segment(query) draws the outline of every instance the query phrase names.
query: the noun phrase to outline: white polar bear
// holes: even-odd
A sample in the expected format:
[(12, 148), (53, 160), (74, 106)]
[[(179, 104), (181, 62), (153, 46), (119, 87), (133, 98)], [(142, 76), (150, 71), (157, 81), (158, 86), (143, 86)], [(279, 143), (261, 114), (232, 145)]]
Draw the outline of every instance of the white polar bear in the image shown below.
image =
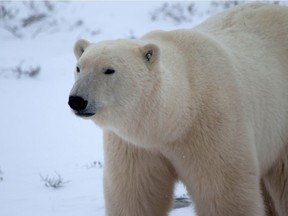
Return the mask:
[(249, 4), (236, 7), (213, 17), (199, 26), (189, 30), (159, 31), (152, 32), (137, 40), (125, 40), (105, 41), (94, 45), (82, 39), (76, 43), (74, 51), (78, 61), (76, 68), (76, 81), (71, 91), (69, 103), (76, 115), (91, 119), (104, 130), (105, 166), (104, 176), (106, 207), (106, 214), (110, 216), (165, 216), (170, 209), (175, 181), (179, 180), (183, 182), (194, 201), (198, 216), (265, 216), (265, 209), (259, 180), (263, 181), (279, 216), (288, 216), (288, 29), (288, 8), (262, 4)]

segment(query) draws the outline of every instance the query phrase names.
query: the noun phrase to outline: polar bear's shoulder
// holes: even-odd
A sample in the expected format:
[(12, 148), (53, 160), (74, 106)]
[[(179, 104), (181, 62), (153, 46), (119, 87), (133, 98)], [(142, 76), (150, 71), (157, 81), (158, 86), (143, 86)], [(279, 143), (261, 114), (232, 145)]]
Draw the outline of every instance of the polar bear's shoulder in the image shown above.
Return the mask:
[(271, 4), (259, 3), (251, 3), (245, 4), (231, 9), (218, 14), (208, 19), (204, 22), (195, 28), (206, 29), (215, 30), (215, 29), (219, 30), (223, 30), (236, 27), (237, 29), (246, 28), (256, 23), (261, 23), (267, 26), (275, 24), (279, 24), (288, 25), (288, 7), (285, 7)]

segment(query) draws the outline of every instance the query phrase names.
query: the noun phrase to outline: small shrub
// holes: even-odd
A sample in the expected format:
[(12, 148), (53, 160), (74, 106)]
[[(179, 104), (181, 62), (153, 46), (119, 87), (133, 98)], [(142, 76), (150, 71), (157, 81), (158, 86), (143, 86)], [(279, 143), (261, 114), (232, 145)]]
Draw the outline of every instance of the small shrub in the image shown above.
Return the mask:
[[(203, 8), (204, 7), (199, 7), (198, 3), (192, 2), (174, 2), (164, 3), (159, 7), (154, 10), (150, 15), (150, 19), (153, 21), (157, 21), (161, 20), (169, 22), (172, 22), (176, 24), (188, 23), (193, 22), (194, 17), (200, 17), (214, 14), (242, 4), (247, 3), (247, 1), (243, 0), (236, 0), (232, 1), (209, 1), (207, 7)], [(286, 6), (288, 5), (287, 1), (278, 1), (269, 0), (265, 1), (256, 1), (258, 2), (274, 4)]]
[(183, 22), (191, 22), (193, 17), (195, 14), (195, 4), (192, 2), (175, 2), (173, 3), (164, 3), (161, 7), (157, 8), (154, 12), (151, 13), (151, 19), (152, 21), (163, 20), (168, 20), (173, 22), (177, 24), (179, 24)]
[(0, 69), (0, 76), (8, 78), (12, 77), (15, 78), (19, 79), (24, 77), (29, 78), (34, 78), (40, 74), (41, 68), (39, 65), (33, 66), (29, 63), (25, 63), (25, 61), (23, 60), (17, 65), (13, 67), (1, 68)]
[(4, 181), (4, 176), (3, 178), (4, 173), (0, 167), (0, 181)]
[(55, 171), (55, 175), (53, 176), (46, 175), (46, 177), (44, 177), (41, 175), (40, 174), (41, 180), (42, 181), (43, 181), (46, 187), (51, 188), (57, 189), (64, 186), (66, 184), (70, 182), (71, 181), (65, 181), (62, 177), (61, 175), (56, 172)]
[(133, 30), (130, 30), (129, 33), (128, 38), (131, 39), (136, 39), (137, 37), (135, 35)]
[(33, 14), (29, 16), (22, 19), (22, 27), (27, 27), (34, 24), (34, 23), (42, 21), (45, 17), (46, 18), (47, 15), (43, 13), (38, 13), (40, 14)]
[(99, 161), (92, 161), (94, 162), (85, 165), (85, 167), (90, 169), (91, 168), (102, 168), (103, 166), (103, 164)]
[(17, 65), (14, 69), (13, 67), (11, 70), (19, 80), (20, 78), (24, 77), (35, 78), (40, 72), (41, 71), (41, 67), (39, 66), (31, 66), (28, 68), (22, 68), (24, 67), (20, 64), (21, 65)]
[[(48, 33), (53, 34), (57, 32), (79, 30), (84, 28), (84, 21), (76, 17), (72, 17), (66, 13), (63, 14), (63, 9), (68, 11), (71, 7), (68, 7), (69, 1), (58, 1), (46, 0), (42, 1), (28, 0), (16, 2), (17, 1), (0, 1), (0, 27), (8, 31), (14, 36), (18, 38), (22, 38), (29, 37), (34, 38), (43, 33)], [(89, 33), (91, 32), (92, 35), (98, 32), (93, 32), (89, 29)]]
[(211, 6), (214, 7), (218, 8), (219, 7), (223, 9), (228, 9), (232, 7), (234, 7), (241, 4), (245, 3), (245, 1), (243, 0), (239, 1), (222, 1), (224, 2), (217, 1), (213, 1), (211, 2)]
[[(44, 20), (46, 20), (54, 14), (54, 5), (51, 1), (37, 2), (30, 0), (17, 3), (9, 1), (4, 1), (0, 2), (0, 26), (8, 31), (18, 38), (22, 38), (25, 34), (23, 29), (31, 26), (35, 26), (34, 24), (42, 22)], [(30, 29), (26, 32), (32, 31), (38, 32), (43, 25), (38, 25), (35, 30)]]
[[(210, 6), (206, 12), (208, 14), (214, 14), (214, 13), (229, 9), (230, 8), (246, 3), (248, 2), (244, 0), (235, 0), (233, 1), (212, 1), (210, 2)], [(272, 4), (286, 6), (288, 5), (286, 1), (275, 1), (271, 0), (261, 1), (262, 0), (256, 2), (263, 3)]]

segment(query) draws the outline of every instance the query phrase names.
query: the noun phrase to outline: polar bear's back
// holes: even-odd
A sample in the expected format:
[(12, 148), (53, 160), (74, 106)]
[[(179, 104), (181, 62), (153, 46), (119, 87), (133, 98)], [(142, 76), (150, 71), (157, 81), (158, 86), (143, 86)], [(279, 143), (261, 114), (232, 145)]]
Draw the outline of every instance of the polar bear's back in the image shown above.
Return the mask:
[(200, 27), (210, 29), (210, 33), (220, 41), (226, 45), (233, 60), (233, 64), (236, 68), (235, 73), (238, 79), (243, 97), (243, 108), (246, 112), (253, 132), (258, 156), (261, 166), (263, 172), (271, 164), (282, 147), (284, 142), (288, 141), (288, 41), (288, 8), (272, 5), (253, 4), (241, 6), (237, 9), (233, 10), (224, 17), (218, 17), (220, 23), (215, 23), (212, 28), (212, 22), (206, 26)]
[(282, 32), (288, 32), (288, 7), (280, 6), (271, 4), (255, 3), (241, 5), (223, 12), (217, 15), (212, 17), (195, 28), (205, 29), (209, 29), (210, 32), (214, 32), (217, 34), (221, 34), (221, 32), (225, 34), (228, 32), (231, 34), (240, 32), (241, 31), (247, 31), (261, 34), (269, 32), (274, 32), (275, 35), (279, 35), (279, 29), (282, 29)]
[(230, 56), (230, 60), (234, 66), (234, 72), (241, 92), (243, 107), (247, 120), (251, 128), (252, 139), (254, 139), (259, 162), (263, 173), (273, 162), (286, 141), (288, 140), (288, 39), (288, 8), (273, 5), (261, 4), (247, 4), (223, 13), (209, 20), (195, 29), (209, 35), (221, 44)]
[[(191, 74), (193, 80), (196, 71), (210, 71), (208, 78), (212, 77), (210, 85), (221, 85), (225, 86), (225, 82), (221, 84), (221, 79), (226, 76), (222, 72), (231, 73), (235, 80), (235, 84), (240, 92), (240, 96), (239, 100), (241, 104), (245, 120), (251, 132), (251, 140), (254, 140), (255, 145), (255, 149), (262, 172), (268, 169), (276, 158), (284, 144), (288, 139), (288, 8), (274, 5), (264, 4), (246, 4), (212, 17), (202, 24), (190, 30), (178, 30), (170, 32), (153, 32), (145, 36), (144, 39), (150, 40), (160, 45), (163, 54), (168, 56), (163, 59), (171, 70), (175, 70), (175, 76), (172, 80), (176, 82), (181, 78), (178, 71), (186, 71)], [(184, 67), (187, 66), (185, 70), (179, 70), (179, 67)], [(209, 64), (212, 67), (208, 69), (203, 67), (208, 67)], [(224, 58), (225, 63), (221, 64)], [(172, 59), (177, 59), (176, 63)]]
[(278, 58), (287, 62), (288, 60), (288, 35), (288, 7), (279, 6), (277, 5), (257, 3), (250, 4), (245, 4), (226, 11), (208, 19), (208, 20), (195, 28), (193, 29), (209, 35), (224, 45), (228, 49), (230, 53), (234, 53), (235, 55), (245, 53), (249, 56), (249, 53), (256, 58), (260, 56), (261, 60), (265, 52), (273, 52), (274, 50)]
[(260, 167), (263, 173), (273, 163), (285, 143), (288, 139), (288, 38), (288, 8), (274, 5), (264, 4), (247, 4), (220, 14), (208, 20), (194, 29), (208, 35), (216, 41), (221, 44), (228, 54), (234, 68), (233, 72), (236, 77), (241, 95), (243, 109), (252, 134), (251, 138), (255, 143)]

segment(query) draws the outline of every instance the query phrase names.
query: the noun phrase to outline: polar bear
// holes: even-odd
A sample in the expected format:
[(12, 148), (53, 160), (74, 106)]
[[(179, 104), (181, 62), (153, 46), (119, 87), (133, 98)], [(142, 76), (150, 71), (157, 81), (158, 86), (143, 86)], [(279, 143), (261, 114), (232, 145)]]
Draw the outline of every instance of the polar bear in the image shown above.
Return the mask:
[(153, 31), (139, 39), (106, 41), (93, 44), (85, 40), (79, 40), (75, 45), (74, 51), (77, 58), (75, 73), (76, 80), (69, 97), (69, 104), (75, 114), (81, 117), (91, 119), (104, 130), (104, 147), (105, 157), (104, 180), (104, 191), (106, 203), (106, 216), (163, 216), (168, 214), (173, 196), (173, 187), (176, 181), (182, 181), (193, 199), (198, 216), (264, 216), (266, 212), (259, 181), (263, 181), (279, 216), (288, 216), (288, 28), (288, 8), (262, 4), (249, 4), (233, 8), (210, 18), (205, 22), (191, 29), (168, 31)]

